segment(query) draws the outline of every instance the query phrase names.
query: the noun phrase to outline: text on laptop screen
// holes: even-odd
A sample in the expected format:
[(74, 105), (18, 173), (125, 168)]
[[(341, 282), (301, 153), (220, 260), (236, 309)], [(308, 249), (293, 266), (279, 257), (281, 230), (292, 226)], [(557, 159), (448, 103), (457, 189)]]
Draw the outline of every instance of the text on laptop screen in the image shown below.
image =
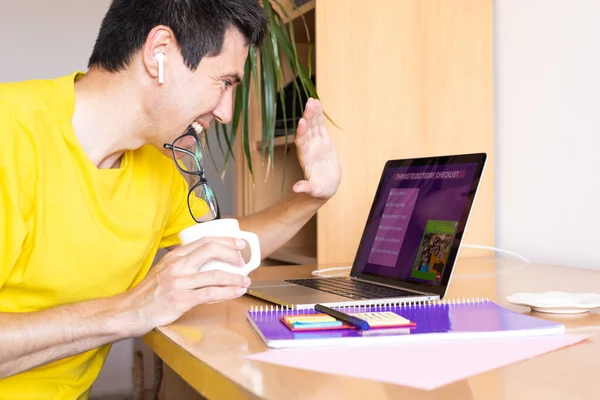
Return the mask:
[(355, 266), (358, 273), (415, 282), (425, 282), (435, 285), (442, 281), (448, 257), (459, 223), (463, 217), (474, 177), (477, 170), (477, 164), (448, 164), (444, 165), (401, 167), (388, 169), (383, 178), (381, 191), (363, 239), (360, 257)]

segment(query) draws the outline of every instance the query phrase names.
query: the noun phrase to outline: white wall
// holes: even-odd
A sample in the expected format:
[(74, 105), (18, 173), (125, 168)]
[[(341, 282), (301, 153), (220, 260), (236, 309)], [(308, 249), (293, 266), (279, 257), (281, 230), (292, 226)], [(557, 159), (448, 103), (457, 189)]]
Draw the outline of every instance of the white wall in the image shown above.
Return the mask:
[(88, 1), (83, 4), (78, 0), (0, 0), (0, 43), (3, 54), (0, 58), (0, 81), (15, 81), (34, 78), (50, 78), (68, 74), (77, 70), (86, 70), (87, 60), (90, 54), (103, 16), (110, 4), (110, 0), (100, 0)]
[(600, 175), (597, 171), (600, 149), (600, 32), (600, 0), (496, 0), (495, 5), (495, 49), (496, 192), (497, 245), (520, 253), (537, 262), (600, 269), (600, 218), (597, 211), (600, 197)]

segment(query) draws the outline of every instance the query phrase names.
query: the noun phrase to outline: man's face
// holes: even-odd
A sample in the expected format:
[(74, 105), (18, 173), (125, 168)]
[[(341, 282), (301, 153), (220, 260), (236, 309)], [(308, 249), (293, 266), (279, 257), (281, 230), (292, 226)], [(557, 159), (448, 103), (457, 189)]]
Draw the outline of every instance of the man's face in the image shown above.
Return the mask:
[[(173, 52), (167, 56), (169, 63), (165, 62), (165, 86), (160, 88), (159, 95), (149, 104), (147, 112), (157, 129), (153, 134), (152, 143), (161, 150), (164, 143), (171, 143), (178, 137), (185, 133), (189, 125), (196, 122), (206, 130), (215, 119), (223, 123), (228, 123), (232, 120), (233, 106), (233, 94), (236, 86), (243, 77), (244, 66), (248, 53), (248, 48), (245, 37), (236, 29), (231, 28), (225, 34), (222, 53), (215, 57), (204, 57), (196, 70), (192, 71), (188, 68), (179, 52)], [(190, 148), (193, 144), (193, 138), (187, 137), (188, 142), (178, 144)]]

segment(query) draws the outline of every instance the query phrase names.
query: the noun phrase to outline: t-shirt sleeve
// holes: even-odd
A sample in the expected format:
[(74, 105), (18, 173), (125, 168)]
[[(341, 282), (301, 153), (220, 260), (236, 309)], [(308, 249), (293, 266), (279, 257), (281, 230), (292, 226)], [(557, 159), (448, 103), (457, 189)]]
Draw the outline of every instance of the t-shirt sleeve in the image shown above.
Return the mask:
[(4, 286), (22, 251), (23, 243), (27, 235), (27, 226), (20, 206), (18, 182), (16, 167), (16, 156), (14, 151), (14, 131), (12, 127), (15, 122), (13, 118), (0, 103), (0, 129), (3, 134), (3, 143), (0, 143), (0, 290)]
[[(192, 217), (188, 208), (188, 194), (189, 188), (187, 182), (181, 174), (176, 170), (176, 176), (174, 179), (171, 201), (172, 201), (171, 213), (161, 241), (159, 247), (164, 248), (180, 244), (178, 233), (196, 223)], [(190, 198), (190, 203), (195, 215), (199, 217), (208, 213), (209, 209), (207, 205), (203, 200), (192, 195)]]

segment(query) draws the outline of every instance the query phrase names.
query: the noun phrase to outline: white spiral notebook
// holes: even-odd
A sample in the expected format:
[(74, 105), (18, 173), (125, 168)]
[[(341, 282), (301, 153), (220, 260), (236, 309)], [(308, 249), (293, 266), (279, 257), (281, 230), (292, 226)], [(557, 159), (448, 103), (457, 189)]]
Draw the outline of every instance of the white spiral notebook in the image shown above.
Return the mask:
[(363, 307), (338, 307), (337, 309), (347, 314), (392, 312), (410, 321), (413, 326), (401, 329), (391, 328), (370, 329), (364, 331), (353, 327), (308, 331), (293, 331), (281, 320), (285, 315), (320, 314), (313, 309), (303, 310), (281, 309), (275, 306), (255, 308), (248, 311), (247, 318), (267, 346), (276, 348), (343, 344), (380, 343), (413, 340), (421, 340), (463, 338), (481, 338), (547, 335), (564, 333), (565, 325), (509, 310), (487, 299), (468, 299), (465, 300), (440, 301), (416, 304), (393, 304)]

